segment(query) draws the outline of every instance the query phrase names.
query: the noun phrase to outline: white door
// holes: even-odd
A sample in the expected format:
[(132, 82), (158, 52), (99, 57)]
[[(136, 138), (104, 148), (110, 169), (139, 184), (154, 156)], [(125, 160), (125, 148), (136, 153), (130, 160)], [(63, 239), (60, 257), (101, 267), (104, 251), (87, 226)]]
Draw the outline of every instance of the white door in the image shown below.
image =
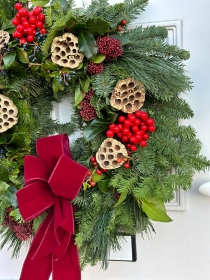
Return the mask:
[[(210, 180), (210, 172), (195, 174), (193, 186), (186, 196), (186, 211), (176, 211), (180, 209), (175, 207), (169, 214), (174, 221), (168, 224), (155, 223), (156, 233), (149, 241), (146, 235), (144, 240), (141, 236), (137, 236), (137, 262), (119, 262), (121, 261), (110, 262), (109, 268), (106, 272), (100, 271), (97, 268), (87, 267), (83, 273), (83, 280), (210, 280), (210, 244), (209, 240), (210, 232), (210, 197), (203, 196), (199, 193), (198, 189), (201, 184)], [(209, 0), (157, 0), (150, 0), (149, 4), (144, 13), (137, 19), (133, 25), (157, 23), (169, 27), (170, 38), (175, 38), (177, 44), (185, 49), (190, 51), (191, 57), (186, 63), (186, 69), (194, 84), (194, 88), (186, 97), (192, 108), (195, 114), (194, 118), (188, 122), (196, 129), (198, 138), (202, 141), (203, 145), (202, 153), (210, 159), (210, 131), (209, 127), (210, 113), (210, 85), (209, 81), (210, 63), (209, 53), (210, 39), (209, 35), (210, 31), (209, 23), (210, 17), (210, 4)], [(10, 254), (6, 250), (0, 251), (0, 280), (7, 279), (18, 279), (24, 257), (23, 255), (19, 260), (10, 260)], [(65, 120), (66, 112), (62, 110), (61, 120)], [(110, 3), (122, 2), (112, 0)], [(82, 4), (82, 0), (77, 2), (78, 5)], [(88, 4), (89, 1), (84, 1)]]

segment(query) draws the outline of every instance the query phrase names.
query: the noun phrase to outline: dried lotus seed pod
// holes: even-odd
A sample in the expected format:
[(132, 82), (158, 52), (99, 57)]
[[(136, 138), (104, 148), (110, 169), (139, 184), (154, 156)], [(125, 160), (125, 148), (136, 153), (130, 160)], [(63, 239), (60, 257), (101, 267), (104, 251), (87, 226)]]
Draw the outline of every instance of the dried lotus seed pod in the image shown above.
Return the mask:
[(0, 30), (0, 52), (1, 52), (4, 46), (4, 44), (7, 44), (9, 42), (10, 38), (10, 36), (8, 32)]
[(52, 62), (60, 66), (73, 69), (77, 68), (82, 61), (83, 61), (84, 55), (80, 53), (79, 54), (78, 42), (78, 38), (73, 35), (73, 34), (70, 33), (66, 33), (61, 36), (55, 37), (53, 40), (51, 48), (52, 56), (51, 55)]
[(136, 111), (142, 107), (144, 103), (145, 97), (145, 89), (142, 83), (131, 78), (127, 78), (129, 79), (119, 81), (116, 85), (113, 91), (111, 96), (110, 101), (111, 106), (126, 113), (131, 113)]
[(117, 162), (117, 158), (127, 157), (128, 155), (127, 151), (124, 145), (120, 142), (112, 138), (107, 138), (107, 139), (103, 141), (99, 149), (96, 154), (96, 158), (101, 168), (108, 169), (114, 169), (118, 168), (123, 165), (124, 162), (123, 161), (119, 163)]
[(5, 96), (1, 94), (0, 95), (0, 133), (5, 132), (16, 124), (18, 119), (17, 116), (18, 111), (16, 106), (13, 104), (12, 100)]

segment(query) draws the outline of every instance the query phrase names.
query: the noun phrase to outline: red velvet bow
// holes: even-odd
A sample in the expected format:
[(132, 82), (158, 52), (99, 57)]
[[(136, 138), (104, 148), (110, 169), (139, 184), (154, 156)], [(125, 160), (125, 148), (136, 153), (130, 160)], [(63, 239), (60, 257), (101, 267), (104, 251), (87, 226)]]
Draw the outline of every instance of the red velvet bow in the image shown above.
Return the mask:
[(88, 169), (72, 160), (69, 148), (69, 141), (67, 135), (56, 135), (43, 138), (37, 140), (36, 146), (38, 158), (30, 155), (25, 157), (24, 162), (24, 176), (26, 186), (17, 192), (18, 205), (23, 218), (27, 221), (35, 218), (48, 209), (48, 215), (39, 228), (34, 238), (22, 269), (20, 280), (48, 280), (52, 271), (52, 276), (53, 280), (81, 280), (81, 275), (77, 248), (74, 242), (74, 210), (70, 201), (76, 197), (87, 174)]

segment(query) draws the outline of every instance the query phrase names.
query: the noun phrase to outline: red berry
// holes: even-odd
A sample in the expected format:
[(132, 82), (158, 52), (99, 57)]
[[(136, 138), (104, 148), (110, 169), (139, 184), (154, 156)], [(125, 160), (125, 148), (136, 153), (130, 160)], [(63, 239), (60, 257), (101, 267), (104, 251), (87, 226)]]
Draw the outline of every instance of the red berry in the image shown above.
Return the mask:
[(129, 138), (127, 136), (123, 136), (121, 140), (124, 144), (125, 143), (128, 142)]
[(34, 16), (32, 16), (29, 18), (29, 22), (32, 24), (36, 24), (37, 20), (38, 19)]
[(117, 25), (117, 26), (116, 30), (120, 32), (120, 31), (124, 30), (123, 29), (121, 25)]
[(41, 21), (37, 21), (36, 24), (37, 29), (38, 28), (42, 28), (43, 26), (43, 22)]
[(26, 28), (30, 27), (30, 23), (26, 20), (25, 19), (22, 23), (24, 27), (25, 28)]
[(110, 124), (109, 127), (110, 130), (113, 130), (115, 128), (115, 124)]
[(23, 45), (27, 43), (27, 42), (26, 38), (20, 38), (20, 41), (19, 41), (21, 45)]
[(123, 26), (127, 24), (127, 21), (124, 19), (121, 20), (121, 25), (123, 25)]
[(147, 120), (148, 116), (147, 112), (141, 111), (141, 116), (139, 117), (143, 120)]
[(140, 119), (137, 118), (134, 122), (134, 125), (140, 125), (141, 123)]
[(44, 23), (45, 19), (45, 15), (41, 13), (41, 14), (38, 15), (38, 20), (43, 21)]
[(17, 12), (16, 17), (17, 19), (21, 20), (22, 16), (18, 13)]
[(130, 142), (133, 143), (137, 144), (138, 142), (135, 136), (131, 136), (130, 138)]
[(20, 24), (16, 27), (16, 29), (17, 31), (22, 32), (24, 31), (24, 26)]
[(124, 165), (124, 168), (129, 169), (130, 167), (130, 165), (127, 161)]
[(120, 116), (119, 115), (118, 120), (120, 123), (124, 123), (124, 122), (126, 118), (124, 116)]
[(136, 118), (134, 114), (129, 113), (128, 116), (127, 116), (130, 121), (133, 122), (137, 119)]
[(87, 176), (91, 176), (92, 172), (90, 170), (87, 172)]
[(118, 125), (115, 125), (114, 129), (113, 129), (115, 133), (119, 133), (120, 131), (120, 129)]
[(90, 160), (92, 163), (96, 162), (96, 157), (92, 156), (90, 159)]
[(47, 32), (45, 28), (41, 28), (40, 31), (41, 34), (46, 34)]
[(106, 134), (108, 138), (112, 138), (114, 135), (114, 131), (109, 129), (110, 130), (107, 130)]
[(117, 162), (120, 163), (124, 160), (121, 158), (117, 158)]
[(28, 35), (27, 38), (28, 43), (29, 42), (33, 42), (35, 38), (33, 35)]
[(132, 143), (127, 143), (126, 146), (128, 148), (130, 148), (131, 144)]
[(37, 6), (33, 9), (35, 10), (35, 9), (39, 11), (41, 13), (43, 9), (42, 8), (41, 6)]
[(30, 26), (32, 29), (36, 29), (36, 25), (35, 24), (31, 24)]
[(22, 4), (20, 3), (16, 3), (14, 7), (15, 7), (16, 10), (18, 10), (22, 9)]
[(94, 187), (96, 184), (96, 182), (92, 181), (90, 183), (91, 187)]
[(102, 175), (102, 170), (98, 169), (97, 169), (96, 173), (99, 175)]
[(126, 135), (130, 134), (130, 132), (129, 128), (125, 127), (126, 128), (123, 128), (122, 132), (125, 136)]
[(103, 173), (107, 172), (107, 170), (102, 168), (101, 170), (103, 171), (101, 172), (105, 172)]
[(156, 128), (154, 125), (149, 125), (148, 127), (148, 131), (153, 132), (157, 129)]
[(143, 139), (147, 140), (149, 137), (150, 136), (146, 133), (145, 132), (142, 136)]
[(117, 132), (117, 137), (121, 139), (123, 136), (123, 135), (120, 131), (118, 134)]
[[(29, 26), (26, 30), (26, 33), (29, 35), (35, 35), (33, 33), (34, 29), (33, 29), (30, 27)], [(35, 32), (36, 32), (37, 31), (35, 31)]]
[(147, 125), (153, 125), (154, 123), (154, 119), (152, 118), (148, 118), (146, 121)]
[(13, 18), (12, 21), (12, 23), (14, 26), (18, 26), (20, 24), (20, 20), (16, 18)]
[(31, 11), (29, 12), (28, 13), (28, 14), (29, 19), (32, 15), (33, 17), (33, 12)]
[(34, 9), (32, 12), (32, 13), (34, 16), (38, 16), (41, 12), (39, 9), (35, 8)]
[(28, 10), (25, 8), (21, 8), (23, 9), (20, 9), (18, 13), (23, 17), (28, 15)]
[(123, 125), (121, 124), (119, 124), (117, 125), (121, 132), (122, 128), (123, 130)]
[(135, 145), (131, 145), (129, 149), (133, 152), (135, 152), (137, 150), (137, 146)]
[(33, 34), (32, 35), (36, 36), (36, 31), (37, 30), (33, 29)]
[(147, 141), (145, 140), (141, 140), (140, 142), (140, 146), (144, 147), (147, 146)]
[(98, 164), (97, 162), (96, 162), (94, 162), (92, 163), (95, 168)]
[(130, 127), (132, 124), (133, 123), (129, 120), (127, 118), (124, 122), (124, 127)]
[(139, 129), (137, 125), (133, 125), (131, 128), (133, 132), (137, 132)]
[(148, 129), (147, 125), (143, 125), (145, 124), (141, 125), (140, 129), (143, 131), (146, 131)]
[(139, 118), (140, 118), (141, 114), (141, 111), (139, 110), (135, 112), (136, 117)]
[(142, 135), (139, 134), (135, 136), (137, 138), (135, 139), (139, 141), (138, 142), (142, 140)]
[(16, 31), (12, 34), (14, 34), (15, 34), (15, 37), (14, 36), (14, 35), (13, 36), (15, 38), (18, 38), (18, 39), (22, 38), (23, 34), (21, 32), (17, 31)]

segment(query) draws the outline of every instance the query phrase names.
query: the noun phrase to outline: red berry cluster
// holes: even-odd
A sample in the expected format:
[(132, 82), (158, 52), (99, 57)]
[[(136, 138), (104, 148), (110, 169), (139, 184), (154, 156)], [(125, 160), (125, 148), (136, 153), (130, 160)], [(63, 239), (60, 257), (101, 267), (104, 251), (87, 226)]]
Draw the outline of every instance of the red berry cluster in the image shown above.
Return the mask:
[(85, 96), (85, 97), (81, 103), (79, 104), (81, 105), (80, 114), (83, 119), (87, 121), (91, 120), (97, 117), (97, 115), (95, 111), (95, 108), (90, 104), (90, 100), (93, 95), (94, 95), (94, 91), (93, 90), (89, 90)]
[(44, 28), (45, 16), (42, 12), (42, 8), (39, 6), (37, 6), (31, 11), (23, 7), (21, 3), (16, 3), (14, 8), (18, 11), (15, 18), (12, 19), (12, 24), (17, 27), (16, 28), (16, 29), (13, 34), (12, 34), (14, 38), (19, 39), (20, 44), (24, 45), (28, 42), (33, 42), (37, 33), (37, 32), (41, 34), (46, 34), (46, 29)]
[(98, 37), (96, 41), (98, 48), (98, 53), (104, 54), (106, 57), (106, 61), (109, 60), (114, 59), (122, 55), (123, 53), (122, 45), (120, 41), (120, 40), (114, 38), (109, 36), (104, 36), (106, 37)]
[(116, 29), (118, 30), (116, 31), (120, 31), (119, 32), (123, 30), (123, 26), (127, 25), (127, 23), (126, 19), (122, 19), (120, 23), (121, 24), (118, 24)]
[(90, 61), (88, 64), (88, 68), (87, 71), (90, 75), (99, 73), (103, 71), (104, 67), (103, 68), (103, 63), (99, 63), (97, 64)]
[(127, 117), (123, 115), (119, 116), (118, 119), (119, 124), (111, 124), (110, 123), (109, 128), (106, 132), (107, 137), (111, 138), (115, 136), (120, 139), (123, 144), (124, 142), (126, 146), (130, 151), (135, 152), (137, 149), (137, 145), (138, 143), (141, 147), (145, 147), (147, 145), (147, 141), (150, 135), (146, 132), (154, 132), (156, 128), (154, 124), (154, 120), (153, 118), (149, 118), (147, 112), (139, 110), (134, 113), (127, 114)]
[(33, 234), (32, 221), (26, 222), (24, 222), (20, 223), (14, 220), (13, 219), (10, 215), (10, 214), (13, 209), (12, 207), (7, 207), (5, 211), (5, 216), (2, 225), (3, 226), (9, 227), (11, 231), (12, 231), (16, 234), (17, 238), (23, 241), (24, 241), (30, 238), (32, 235)]

